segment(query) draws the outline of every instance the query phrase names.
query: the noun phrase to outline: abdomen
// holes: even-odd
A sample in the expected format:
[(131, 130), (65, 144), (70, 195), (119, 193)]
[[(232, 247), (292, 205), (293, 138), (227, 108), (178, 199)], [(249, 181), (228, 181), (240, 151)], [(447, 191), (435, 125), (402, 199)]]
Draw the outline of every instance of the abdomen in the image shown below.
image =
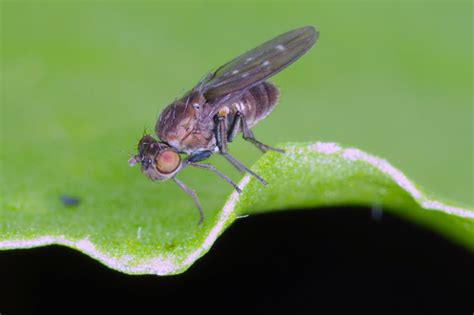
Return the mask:
[[(251, 88), (238, 98), (213, 108), (210, 112), (203, 112), (198, 120), (191, 133), (182, 139), (178, 146), (181, 151), (188, 152), (192, 152), (200, 149), (213, 150), (216, 145), (214, 134), (215, 130), (215, 124), (214, 117), (223, 109), (227, 114), (227, 131), (229, 131), (234, 121), (236, 112), (240, 111), (246, 119), (247, 124), (250, 128), (254, 126), (261, 120), (271, 113), (278, 103), (279, 95), (279, 91), (276, 86), (269, 82), (263, 82)], [(241, 126), (238, 132), (242, 132)]]
[(275, 85), (269, 82), (263, 82), (248, 90), (238, 101), (234, 101), (233, 105), (239, 109), (245, 118), (248, 126), (253, 127), (260, 121), (270, 114), (277, 104), (279, 99), (279, 90)]

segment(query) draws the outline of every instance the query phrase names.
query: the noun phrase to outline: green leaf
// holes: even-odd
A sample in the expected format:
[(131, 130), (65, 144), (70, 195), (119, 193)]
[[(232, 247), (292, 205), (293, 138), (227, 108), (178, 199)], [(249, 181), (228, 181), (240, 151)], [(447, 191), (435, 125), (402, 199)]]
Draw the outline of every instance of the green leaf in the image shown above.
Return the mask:
[[(240, 195), (234, 191), (221, 209), (208, 208), (210, 192), (202, 194), (207, 216), (204, 227), (197, 226), (197, 215), (189, 198), (174, 196), (164, 199), (165, 193), (157, 193), (150, 196), (160, 206), (154, 206), (152, 202), (144, 202), (134, 206), (133, 194), (122, 192), (102, 198), (86, 188), (80, 194), (84, 200), (79, 208), (69, 209), (53, 202), (55, 192), (44, 186), (30, 193), (7, 187), (6, 201), (0, 212), (1, 228), (0, 248), (22, 248), (54, 244), (61, 244), (77, 249), (114, 269), (131, 274), (175, 274), (185, 271), (191, 264), (208, 251), (218, 236), (239, 216), (278, 209), (289, 209), (352, 205), (361, 205), (395, 213), (431, 227), (474, 250), (474, 211), (446, 204), (430, 197), (421, 190), (402, 173), (386, 161), (354, 148), (345, 149), (334, 143), (311, 143), (286, 145), (287, 154), (267, 153), (252, 168), (270, 182), (267, 187), (246, 175), (239, 184), (243, 191)], [(27, 194), (28, 200), (18, 197)]]
[[(74, 2), (0, 1), (1, 29), (0, 146), (0, 241), (4, 249), (57, 243), (76, 248), (119, 270), (130, 273), (176, 273), (185, 270), (196, 258), (205, 253), (214, 239), (237, 216), (278, 209), (340, 205), (364, 205), (393, 212), (438, 231), (472, 249), (472, 212), (464, 208), (472, 208), (472, 76), (465, 66), (471, 63), (472, 11), (469, 2), (431, 3), (428, 9), (424, 1), (361, 4), (329, 2), (279, 3), (268, 15), (268, 4), (255, 2), (251, 10), (244, 4), (215, 3), (211, 6), (196, 3), (132, 2)], [(192, 200), (173, 183), (152, 183), (135, 168), (128, 168), (127, 163), (145, 126), (152, 130), (158, 113), (177, 96), (182, 95), (208, 71), (279, 33), (307, 24), (317, 25), (322, 36), (313, 50), (274, 79), (281, 90), (281, 101), (274, 113), (255, 128), (257, 138), (270, 146), (278, 142), (324, 140), (352, 144), (388, 158), (429, 191), (469, 205), (463, 208), (439, 201), (421, 190), (380, 160), (353, 150), (336, 150), (335, 145), (293, 145), (286, 156), (267, 154), (253, 167), (271, 183), (266, 188), (250, 180), (233, 209), (230, 201), (223, 207), (233, 189), (210, 172), (188, 169), (178, 177), (198, 192), (207, 220), (202, 228), (197, 227), (198, 215)], [(260, 153), (237, 138), (229, 149), (247, 165), (252, 165)], [(221, 158), (213, 157), (210, 162), (236, 180), (238, 174)], [(62, 195), (80, 198), (80, 205), (67, 207), (59, 200)], [(358, 154), (375, 163), (352, 160)], [(229, 23), (242, 17), (246, 23)]]

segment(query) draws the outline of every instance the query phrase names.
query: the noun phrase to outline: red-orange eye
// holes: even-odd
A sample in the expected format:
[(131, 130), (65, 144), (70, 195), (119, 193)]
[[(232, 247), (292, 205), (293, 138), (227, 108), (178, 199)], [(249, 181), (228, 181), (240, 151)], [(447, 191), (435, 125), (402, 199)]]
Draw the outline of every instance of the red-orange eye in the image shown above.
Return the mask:
[(156, 168), (160, 173), (165, 174), (169, 174), (175, 171), (179, 166), (181, 162), (181, 158), (180, 158), (179, 154), (171, 150), (165, 150), (160, 153), (156, 158)]

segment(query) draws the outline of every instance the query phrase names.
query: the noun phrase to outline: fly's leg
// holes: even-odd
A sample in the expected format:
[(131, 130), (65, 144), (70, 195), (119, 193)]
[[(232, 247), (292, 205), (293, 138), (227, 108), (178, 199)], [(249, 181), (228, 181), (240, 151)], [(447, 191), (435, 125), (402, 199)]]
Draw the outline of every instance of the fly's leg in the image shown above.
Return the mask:
[(239, 193), (241, 193), (241, 189), (228, 177), (224, 174), (218, 170), (212, 165), (208, 164), (198, 163), (197, 162), (204, 160), (210, 157), (213, 153), (212, 151), (202, 151), (192, 155), (187, 159), (185, 160), (184, 165), (190, 165), (197, 168), (200, 168), (209, 170), (215, 173), (234, 187), (235, 190)]
[(213, 152), (209, 150), (205, 150), (207, 151), (201, 151), (193, 154), (188, 157), (184, 162), (185, 165), (189, 163), (196, 163), (204, 160), (212, 156)]
[(285, 151), (280, 149), (274, 148), (270, 146), (266, 145), (255, 139), (255, 137), (253, 133), (246, 123), (246, 119), (240, 111), (237, 111), (230, 131), (227, 136), (228, 142), (232, 142), (239, 130), (239, 127), (242, 127), (243, 135), (244, 140), (248, 141), (252, 143), (259, 149), (264, 153), (269, 150), (284, 153)]
[(235, 114), (234, 120), (233, 121), (232, 126), (227, 136), (227, 141), (231, 143), (237, 134), (241, 125), (242, 117), (242, 113), (239, 111), (238, 110)]
[(215, 132), (216, 144), (218, 147), (221, 153), (226, 153), (227, 151), (227, 135), (226, 137), (227, 131), (227, 112), (223, 111), (218, 113), (218, 114), (215, 118), (216, 127), (215, 128)]
[[(226, 119), (227, 114), (224, 111), (223, 113), (219, 113), (215, 118), (215, 132), (216, 144), (219, 149), (220, 153), (226, 157), (227, 158), (225, 155), (227, 152), (227, 140), (226, 136), (225, 136), (227, 132)], [(245, 168), (240, 167), (240, 165), (232, 163), (232, 164), (239, 172), (244, 173), (246, 172)]]
[(240, 188), (238, 187), (236, 183), (234, 183), (231, 179), (221, 172), (217, 170), (214, 166), (209, 164), (191, 163), (190, 165), (194, 166), (193, 167), (205, 169), (210, 170), (215, 173), (230, 184), (231, 184), (238, 193), (240, 193), (242, 192)]
[(204, 213), (198, 197), (194, 190), (193, 190), (187, 186), (182, 182), (175, 177), (171, 178), (176, 182), (178, 186), (182, 189), (189, 195), (192, 197), (199, 211), (200, 217), (200, 221), (199, 219), (198, 225), (200, 225), (203, 223), (204, 219)]
[(216, 128), (215, 132), (216, 142), (220, 152), (227, 160), (239, 170), (249, 173), (262, 183), (262, 184), (267, 185), (267, 182), (261, 177), (252, 171), (238, 160), (228, 153), (227, 148), (227, 129), (226, 125), (227, 113), (221, 111), (216, 117)]
[(258, 180), (264, 185), (266, 185), (269, 183), (266, 181), (260, 176), (252, 171), (234, 157), (227, 152), (228, 153), (222, 153), (227, 160), (231, 163), (237, 167), (241, 167), (243, 169)]
[(272, 147), (262, 143), (260, 141), (256, 140), (254, 135), (250, 128), (248, 126), (245, 118), (246, 117), (241, 114), (239, 115), (242, 127), (243, 133), (243, 139), (252, 143), (259, 149), (264, 153), (270, 150), (273, 151), (281, 153), (285, 153), (285, 151), (281, 149), (275, 148)]

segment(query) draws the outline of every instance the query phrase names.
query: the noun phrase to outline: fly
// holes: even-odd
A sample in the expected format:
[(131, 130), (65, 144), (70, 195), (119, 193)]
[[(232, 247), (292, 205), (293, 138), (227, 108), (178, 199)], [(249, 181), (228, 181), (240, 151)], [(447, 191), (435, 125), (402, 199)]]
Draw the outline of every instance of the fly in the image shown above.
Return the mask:
[[(237, 184), (210, 164), (200, 163), (215, 153), (219, 153), (241, 172), (247, 172), (266, 186), (267, 182), (230, 154), (228, 150), (228, 143), (232, 142), (238, 133), (242, 133), (245, 140), (250, 142), (263, 152), (269, 150), (284, 153), (281, 149), (271, 147), (257, 140), (250, 129), (271, 113), (278, 103), (279, 89), (267, 80), (303, 56), (317, 41), (319, 34), (312, 25), (290, 31), (274, 38), (223, 65), (200, 81), (194, 88), (165, 108), (158, 119), (155, 130), (159, 140), (145, 134), (138, 143), (138, 153), (128, 161), (131, 166), (141, 162), (141, 171), (153, 181), (172, 179), (187, 193), (193, 198), (200, 214), (199, 225), (204, 221), (204, 214), (196, 193), (177, 178), (177, 174), (188, 166), (210, 170), (232, 185), (237, 192), (241, 192)], [(180, 154), (186, 155), (183, 159)]]

